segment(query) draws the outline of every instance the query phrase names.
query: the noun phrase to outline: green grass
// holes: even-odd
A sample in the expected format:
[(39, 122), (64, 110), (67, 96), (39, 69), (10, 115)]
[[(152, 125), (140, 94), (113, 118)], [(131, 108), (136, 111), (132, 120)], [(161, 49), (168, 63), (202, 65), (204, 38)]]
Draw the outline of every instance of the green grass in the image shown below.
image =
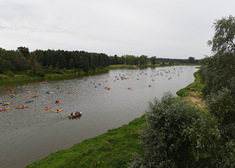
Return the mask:
[(106, 133), (96, 137), (89, 139), (83, 141), (79, 143), (68, 149), (59, 151), (51, 154), (47, 157), (30, 165), (27, 166), (27, 168), (85, 168), (94, 168), (92, 167), (101, 168), (118, 168), (125, 167), (127, 163), (131, 161), (134, 152), (142, 153), (143, 152), (141, 148), (140, 142), (138, 136), (142, 129), (145, 122), (145, 116), (143, 116), (134, 120), (127, 125), (122, 126), (122, 127), (110, 130)]
[(73, 69), (71, 70), (63, 69), (55, 70), (55, 72), (48, 72), (45, 70), (47, 73), (44, 74), (46, 75), (42, 77), (36, 76), (31, 75), (26, 72), (17, 72), (13, 73), (12, 71), (12, 76), (5, 74), (0, 74), (0, 84), (18, 83), (21, 82), (30, 82), (37, 81), (50, 80), (65, 79), (78, 78), (91, 75), (95, 75), (99, 74), (106, 73), (110, 70), (115, 69), (132, 69), (137, 68), (136, 66), (132, 65), (110, 65), (112, 66), (105, 67), (101, 67), (94, 70), (91, 70), (87, 72), (85, 72), (81, 70), (77, 70)]
[(111, 69), (109, 70), (114, 69), (135, 69), (138, 67), (135, 65), (129, 65), (119, 64), (117, 65), (112, 65), (108, 66), (108, 69)]
[(189, 96), (189, 91), (196, 91), (201, 92), (204, 86), (201, 82), (201, 80), (199, 72), (195, 72), (194, 75), (195, 78), (193, 83), (189, 84), (188, 86), (182, 89), (179, 90), (179, 92), (178, 90), (176, 94), (181, 97), (184, 97)]

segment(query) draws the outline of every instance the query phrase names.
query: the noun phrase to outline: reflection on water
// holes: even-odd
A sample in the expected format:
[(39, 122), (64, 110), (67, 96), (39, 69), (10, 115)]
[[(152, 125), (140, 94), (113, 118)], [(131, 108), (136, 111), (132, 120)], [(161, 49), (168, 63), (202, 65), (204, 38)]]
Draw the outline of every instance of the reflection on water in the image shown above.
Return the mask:
[[(74, 144), (83, 140), (103, 133), (110, 129), (118, 127), (142, 115), (148, 107), (148, 102), (155, 98), (161, 98), (162, 94), (167, 91), (171, 91), (173, 94), (180, 89), (186, 86), (194, 80), (193, 74), (197, 68), (185, 66), (186, 67), (169, 67), (152, 69), (130, 70), (112, 70), (105, 74), (77, 79), (58, 81), (48, 81), (18, 86), (0, 86), (0, 103), (12, 103), (11, 105), (1, 106), (4, 104), (0, 104), (0, 110), (10, 106), (10, 110), (0, 111), (0, 148), (1, 152), (0, 161), (0, 167), (13, 168), (18, 167), (22, 167), (44, 157), (53, 152), (70, 147)], [(71, 120), (68, 119), (68, 113), (82, 111), (84, 115), (80, 118)], [(15, 107), (29, 106), (23, 109), (15, 109)], [(58, 113), (53, 112), (61, 108), (64, 110)], [(45, 111), (44, 107), (52, 107)], [(5, 93), (8, 91), (15, 91), (12, 93)], [(55, 103), (56, 100), (60, 100), (60, 103)]]

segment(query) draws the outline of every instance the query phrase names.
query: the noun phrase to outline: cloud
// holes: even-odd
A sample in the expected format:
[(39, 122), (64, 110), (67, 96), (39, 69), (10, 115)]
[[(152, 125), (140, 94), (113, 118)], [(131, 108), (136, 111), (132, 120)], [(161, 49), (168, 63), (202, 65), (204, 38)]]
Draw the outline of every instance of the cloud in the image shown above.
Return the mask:
[(161, 57), (182, 58), (187, 58), (192, 55), (197, 58), (201, 58), (205, 55), (210, 55), (210, 49), (207, 45), (207, 41), (211, 39), (213, 35), (212, 25), (215, 20), (233, 13), (235, 2), (228, 0), (221, 1), (217, 0), (210, 0), (206, 1), (180, 0), (176, 1), (170, 0), (161, 1), (151, 0), (141, 1), (143, 0), (88, 0), (84, 1), (80, 0), (70, 0), (66, 1), (62, 0), (2, 0), (0, 3), (1, 8), (0, 13), (0, 47), (8, 49), (15, 49), (19, 45), (27, 45), (31, 50), (40, 49), (49, 49), (82, 50), (107, 53), (109, 55), (122, 55), (127, 54), (140, 55), (144, 54), (149, 56), (158, 55)]

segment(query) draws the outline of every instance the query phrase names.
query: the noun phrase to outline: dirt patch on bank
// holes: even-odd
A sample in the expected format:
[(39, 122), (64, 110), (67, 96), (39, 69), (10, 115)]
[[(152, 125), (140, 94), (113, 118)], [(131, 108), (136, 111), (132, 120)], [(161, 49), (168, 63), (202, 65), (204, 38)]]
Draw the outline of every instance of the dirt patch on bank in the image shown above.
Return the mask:
[(190, 95), (188, 97), (189, 101), (196, 105), (197, 107), (202, 108), (206, 108), (205, 102), (202, 100), (202, 97), (200, 92), (194, 90), (190, 90), (188, 95)]

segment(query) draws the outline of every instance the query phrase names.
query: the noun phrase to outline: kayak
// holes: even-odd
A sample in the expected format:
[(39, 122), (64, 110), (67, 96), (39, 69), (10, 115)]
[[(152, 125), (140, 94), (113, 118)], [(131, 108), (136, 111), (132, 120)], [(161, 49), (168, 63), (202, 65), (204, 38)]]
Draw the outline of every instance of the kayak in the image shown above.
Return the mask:
[(51, 108), (52, 107), (45, 107), (45, 110), (47, 110)]
[(23, 103), (30, 103), (35, 101), (33, 100), (28, 100)]
[(19, 107), (14, 108), (16, 109), (21, 109), (28, 108), (28, 106), (23, 106)]
[(2, 106), (3, 105), (4, 106), (11, 105), (13, 103), (11, 102), (3, 102)]
[(56, 103), (55, 104), (61, 103), (61, 101), (59, 100), (54, 102)]
[(25, 93), (30, 94), (35, 93), (32, 91), (29, 91)]
[(8, 108), (0, 109), (0, 111), (4, 111), (10, 109), (9, 106)]
[(63, 109), (59, 109), (55, 111), (53, 111), (57, 113), (63, 111)]
[(82, 116), (82, 112), (75, 112), (77, 113), (73, 113), (69, 114), (68, 118), (71, 119), (80, 118)]
[(40, 96), (39, 95), (36, 95), (32, 96), (32, 98), (36, 98)]
[(15, 91), (8, 91), (5, 93), (13, 93)]

